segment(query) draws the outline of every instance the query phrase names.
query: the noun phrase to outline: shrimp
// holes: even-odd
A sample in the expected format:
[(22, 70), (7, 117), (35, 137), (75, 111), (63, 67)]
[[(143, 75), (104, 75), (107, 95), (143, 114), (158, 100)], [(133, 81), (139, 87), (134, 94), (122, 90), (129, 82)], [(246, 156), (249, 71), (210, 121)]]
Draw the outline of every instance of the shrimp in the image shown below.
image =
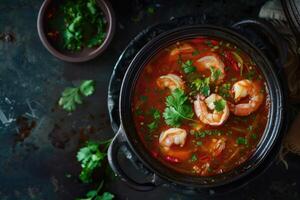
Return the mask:
[(236, 104), (236, 105), (232, 104), (230, 105), (230, 109), (235, 115), (240, 116), (246, 116), (252, 113), (258, 109), (263, 102), (264, 98), (263, 94), (261, 92), (261, 87), (259, 84), (249, 80), (245, 79), (239, 81), (234, 84), (232, 89), (234, 94), (234, 98), (235, 102), (239, 101), (243, 98), (249, 96), (249, 102), (247, 103)]
[(164, 131), (160, 134), (159, 140), (159, 144), (166, 149), (170, 148), (173, 144), (178, 145), (180, 145), (180, 147), (183, 147), (185, 143), (187, 135), (187, 134), (186, 130), (179, 128), (169, 128), (168, 130)]
[(177, 88), (182, 89), (183, 91), (184, 87), (184, 83), (182, 79), (178, 76), (174, 74), (166, 74), (168, 75), (161, 76), (158, 78), (156, 82), (159, 88), (163, 89), (164, 88), (168, 88), (173, 91), (174, 90)]
[(195, 49), (189, 44), (188, 43), (184, 43), (179, 46), (175, 48), (170, 52), (170, 57), (172, 58), (176, 58), (177, 60), (177, 56), (182, 53), (183, 54), (193, 53)]
[[(197, 116), (200, 120), (202, 122), (206, 124), (208, 124), (212, 126), (219, 126), (221, 125), (228, 119), (229, 115), (229, 107), (226, 101), (220, 96), (216, 94), (212, 94), (204, 100), (203, 99), (199, 94), (196, 99), (198, 100), (194, 101), (194, 109)], [(215, 102), (221, 100), (225, 101), (225, 105), (223, 110), (219, 112), (215, 109)], [(208, 110), (208, 108), (213, 111), (211, 114)]]
[(211, 71), (211, 75), (210, 77), (211, 81), (219, 83), (222, 82), (225, 76), (225, 72), (224, 68), (225, 68), (223, 61), (220, 59), (218, 55), (214, 53), (210, 53), (210, 54), (200, 58), (200, 59), (196, 60), (198, 61), (194, 64), (196, 65), (198, 71), (212, 70)]

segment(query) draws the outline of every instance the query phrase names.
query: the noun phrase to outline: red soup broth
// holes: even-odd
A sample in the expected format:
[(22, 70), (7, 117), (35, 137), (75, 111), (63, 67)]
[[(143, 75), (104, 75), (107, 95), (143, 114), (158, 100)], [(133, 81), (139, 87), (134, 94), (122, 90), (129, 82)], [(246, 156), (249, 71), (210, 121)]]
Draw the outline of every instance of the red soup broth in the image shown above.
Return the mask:
[[(180, 41), (162, 50), (152, 58), (145, 67), (138, 80), (135, 88), (132, 106), (132, 112), (136, 129), (141, 140), (152, 156), (168, 167), (182, 173), (197, 176), (210, 176), (230, 171), (249, 159), (256, 149), (267, 125), (269, 109), (270, 108), (268, 91), (266, 87), (265, 79), (256, 65), (247, 54), (236, 46), (226, 41), (214, 38), (199, 37), (198, 38)], [(239, 116), (230, 111), (228, 118), (221, 125), (215, 126), (204, 123), (197, 117), (193, 103), (200, 91), (193, 87), (193, 82), (197, 79), (203, 80), (206, 78), (210, 79), (208, 85), (210, 90), (210, 94), (214, 93), (220, 95), (229, 107), (234, 104), (249, 103), (251, 98), (249, 95), (235, 102), (232, 84), (242, 80), (248, 80), (257, 85), (256, 92), (262, 95), (263, 99), (256, 110), (245, 116)], [(172, 74), (181, 78), (184, 86), (183, 92), (187, 99), (185, 103), (189, 109), (193, 116), (188, 119), (181, 119), (179, 123), (175, 124), (166, 123), (164, 113), (168, 106), (165, 99), (174, 92), (168, 87), (163, 88), (158, 86), (157, 80), (162, 76)], [(198, 60), (206, 56), (216, 56), (224, 65), (224, 69), (223, 73), (224, 77), (222, 81), (211, 80), (213, 75), (210, 68), (204, 70), (199, 65)], [(159, 139), (162, 132), (174, 127), (186, 130), (186, 136), (184, 145), (171, 144), (168, 148), (160, 144)], [(211, 109), (207, 108), (208, 112), (213, 113)], [(201, 98), (206, 98), (203, 94)]]

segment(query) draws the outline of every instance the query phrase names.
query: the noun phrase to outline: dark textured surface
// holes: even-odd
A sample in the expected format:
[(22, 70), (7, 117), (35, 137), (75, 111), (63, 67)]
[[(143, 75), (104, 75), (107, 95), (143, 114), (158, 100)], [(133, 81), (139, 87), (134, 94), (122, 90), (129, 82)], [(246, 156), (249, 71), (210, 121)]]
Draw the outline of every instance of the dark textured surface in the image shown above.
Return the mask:
[[(135, 35), (148, 26), (157, 22), (166, 21), (172, 17), (193, 14), (202, 15), (206, 13), (209, 19), (234, 21), (238, 19), (257, 15), (259, 7), (263, 4), (264, 0), (250, 1), (209, 1), (161, 1), (141, 3), (135, 0), (112, 1), (118, 19), (116, 34), (111, 45), (105, 53), (93, 61), (82, 64), (73, 64), (61, 62), (48, 53), (39, 40), (36, 29), (36, 19), (39, 7), (43, 1), (33, 0), (2, 0), (0, 6), (0, 32), (10, 32), (14, 40), (0, 40), (0, 108), (8, 120), (6, 124), (0, 124), (0, 200), (20, 199), (24, 200), (31, 199), (73, 199), (84, 195), (87, 189), (95, 186), (82, 184), (76, 179), (80, 169), (75, 157), (77, 150), (85, 138), (97, 139), (110, 137), (114, 134), (110, 126), (106, 102), (108, 82), (114, 65), (123, 49)], [(245, 187), (231, 194), (218, 197), (210, 197), (213, 199), (300, 199), (299, 173), (300, 159), (295, 156), (288, 156), (289, 170), (285, 170), (281, 164), (272, 166), (266, 173)], [(55, 106), (62, 89), (84, 79), (96, 79), (96, 93), (91, 97), (70, 116)], [(164, 188), (159, 188), (152, 192), (143, 193), (133, 191), (117, 179), (113, 179), (107, 184), (108, 190), (115, 194), (118, 199), (199, 199), (199, 197), (184, 196)], [(157, 6), (153, 15), (145, 12), (147, 6)], [(71, 174), (72, 178), (67, 178), (65, 174)]]

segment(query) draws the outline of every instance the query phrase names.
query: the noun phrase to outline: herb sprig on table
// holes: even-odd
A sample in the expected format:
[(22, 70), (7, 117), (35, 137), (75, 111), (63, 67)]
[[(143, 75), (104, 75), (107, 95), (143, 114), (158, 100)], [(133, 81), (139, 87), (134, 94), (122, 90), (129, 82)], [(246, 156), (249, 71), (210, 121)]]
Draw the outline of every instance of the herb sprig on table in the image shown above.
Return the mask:
[[(105, 30), (105, 24), (104, 17), (100, 9), (95, 0), (67, 0), (62, 7), (63, 10), (65, 27), (63, 31), (64, 47), (71, 51), (79, 51), (85, 46), (90, 47), (88, 48), (94, 47), (100, 45), (103, 41), (106, 35)], [(91, 28), (92, 26), (93, 30), (90, 30)]]
[[(105, 160), (107, 154), (105, 153), (109, 146), (111, 142), (111, 139), (107, 140), (106, 140), (98, 142), (88, 141), (85, 146), (80, 149), (77, 154), (77, 159), (80, 163), (82, 168), (82, 170), (79, 176), (80, 180), (85, 183), (91, 183), (92, 181), (92, 175), (95, 169), (96, 169), (102, 166), (102, 164)], [(112, 200), (114, 197), (114, 195), (108, 192), (104, 192), (104, 193), (100, 195), (99, 193), (100, 191), (103, 187), (104, 181), (102, 181), (97, 189), (93, 190), (91, 190), (87, 193), (85, 198), (77, 198), (77, 200)]]
[(92, 80), (84, 80), (86, 81), (82, 81), (80, 85), (77, 87), (69, 87), (67, 88), (63, 91), (58, 103), (59, 105), (60, 106), (67, 111), (71, 112), (75, 110), (77, 104), (82, 104), (83, 102), (82, 98), (85, 97), (89, 96), (93, 94), (95, 89), (94, 86), (94, 81)]

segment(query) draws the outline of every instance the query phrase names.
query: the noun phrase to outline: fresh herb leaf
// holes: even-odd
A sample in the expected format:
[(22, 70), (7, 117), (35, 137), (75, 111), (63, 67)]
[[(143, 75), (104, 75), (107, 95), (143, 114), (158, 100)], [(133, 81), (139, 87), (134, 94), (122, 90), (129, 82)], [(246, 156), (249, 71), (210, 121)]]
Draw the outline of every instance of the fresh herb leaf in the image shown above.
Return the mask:
[(191, 158), (190, 159), (191, 162), (194, 162), (198, 160), (197, 155), (196, 154), (192, 154)]
[(99, 195), (100, 190), (102, 189), (103, 185), (104, 182), (102, 181), (98, 187), (97, 189), (88, 191), (85, 198), (78, 198), (75, 200), (112, 200), (114, 197), (114, 195), (108, 192), (104, 192), (102, 195)]
[(222, 112), (224, 109), (226, 105), (226, 101), (224, 99), (221, 99), (217, 100), (214, 102), (215, 110), (218, 112)]
[(216, 68), (217, 67), (211, 66), (210, 68), (212, 80), (215, 81), (217, 81), (222, 74), (221, 70)]
[(195, 51), (191, 54), (194, 56), (201, 54), (199, 53), (201, 52), (197, 49), (195, 49)]
[(157, 129), (159, 123), (160, 117), (161, 119), (161, 115), (159, 111), (160, 110), (158, 110), (154, 108), (153, 107), (150, 111), (150, 115), (151, 115), (154, 121), (153, 121), (147, 125), (148, 128), (150, 132), (152, 132), (156, 129)]
[(190, 133), (196, 138), (203, 138), (207, 136), (214, 135), (220, 136), (222, 133), (220, 130), (201, 130), (203, 131), (199, 130), (201, 131), (192, 130)]
[(148, 97), (143, 95), (141, 97), (140, 95), (140, 100), (144, 102), (148, 100)]
[(247, 145), (248, 143), (247, 139), (243, 137), (239, 137), (236, 139), (236, 143), (240, 145)]
[(197, 141), (196, 144), (198, 146), (202, 146), (203, 145), (202, 141)]
[(100, 151), (100, 144), (104, 144), (107, 149), (109, 144), (110, 144), (111, 140), (106, 140), (108, 141), (103, 141), (99, 143), (93, 142), (91, 141), (87, 142), (86, 146), (82, 147), (78, 152), (77, 155), (77, 159), (81, 164), (82, 170), (79, 176), (80, 180), (85, 183), (89, 183), (92, 181), (91, 177), (94, 170), (99, 167), (101, 166), (103, 161), (106, 156), (106, 153)]
[(58, 103), (59, 105), (60, 106), (67, 111), (71, 112), (75, 110), (77, 104), (82, 104), (82, 96), (89, 96), (94, 93), (94, 81), (90, 80), (86, 80), (82, 82), (79, 87), (67, 88), (63, 91)]
[(251, 135), (252, 140), (253, 139), (257, 139), (257, 134), (253, 133)]
[(187, 120), (192, 120), (193, 114), (194, 116), (193, 110), (191, 106), (188, 102), (188, 97), (185, 95), (183, 90), (177, 88), (173, 91), (171, 95), (166, 98), (166, 108), (164, 111), (163, 116), (167, 125), (178, 127), (181, 124), (182, 120), (186, 119)]
[(158, 125), (157, 121), (154, 121), (150, 123), (146, 126), (148, 127), (150, 132), (153, 132), (158, 126)]
[(191, 60), (187, 60), (186, 62), (182, 64), (182, 66), (184, 73), (188, 74), (193, 72), (197, 69), (195, 68), (197, 67), (193, 66), (193, 62)]
[(255, 71), (251, 70), (245, 75), (246, 79), (253, 80), (255, 76)]
[(221, 97), (222, 96), (224, 98), (229, 98), (230, 96), (230, 92), (231, 84), (229, 83), (225, 83), (221, 85), (219, 89), (219, 93)]
[(198, 78), (194, 80), (191, 84), (193, 88), (202, 94), (202, 95), (207, 96), (210, 94), (210, 87), (209, 82), (210, 84), (209, 78), (200, 79)]

